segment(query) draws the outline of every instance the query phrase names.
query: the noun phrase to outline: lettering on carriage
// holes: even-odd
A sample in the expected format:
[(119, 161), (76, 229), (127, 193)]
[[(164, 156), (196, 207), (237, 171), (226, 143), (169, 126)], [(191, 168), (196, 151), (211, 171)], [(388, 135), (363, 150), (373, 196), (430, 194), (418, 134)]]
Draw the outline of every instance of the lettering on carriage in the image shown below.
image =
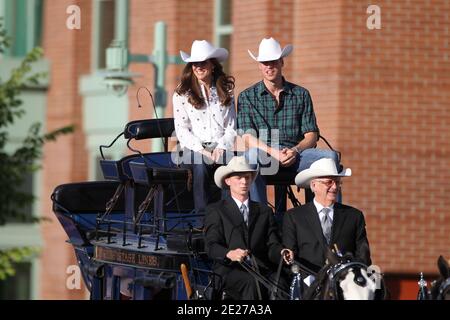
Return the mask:
[(150, 267), (159, 267), (159, 260), (157, 256), (140, 254), (140, 253), (131, 252), (127, 252), (119, 250), (109, 249), (111, 248), (96, 247), (96, 253), (95, 257), (100, 260), (108, 261), (112, 262), (129, 264), (145, 266)]
[(120, 252), (119, 254), (120, 256), (119, 260), (123, 262), (132, 264), (135, 263), (135, 254), (131, 253), (124, 252)]
[(157, 257), (155, 256), (146, 255), (138, 254), (138, 264), (144, 266), (156, 267), (159, 265)]

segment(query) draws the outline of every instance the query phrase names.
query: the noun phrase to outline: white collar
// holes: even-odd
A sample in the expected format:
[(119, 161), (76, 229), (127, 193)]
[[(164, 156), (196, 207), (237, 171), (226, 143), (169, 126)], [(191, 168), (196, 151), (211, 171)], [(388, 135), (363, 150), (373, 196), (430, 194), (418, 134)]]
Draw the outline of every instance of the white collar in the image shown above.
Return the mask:
[(249, 211), (249, 198), (248, 198), (243, 202), (242, 202), (239, 200), (231, 196), (233, 200), (234, 200), (240, 210), (242, 204), (244, 204), (247, 208)]
[[(315, 197), (313, 200), (313, 202), (319, 215), (319, 219), (323, 214), (322, 209), (325, 208), (323, 205), (316, 201)], [(329, 216), (332, 220), (333, 219), (334, 211), (334, 204), (331, 205), (327, 207), (330, 211), (329, 212)]]

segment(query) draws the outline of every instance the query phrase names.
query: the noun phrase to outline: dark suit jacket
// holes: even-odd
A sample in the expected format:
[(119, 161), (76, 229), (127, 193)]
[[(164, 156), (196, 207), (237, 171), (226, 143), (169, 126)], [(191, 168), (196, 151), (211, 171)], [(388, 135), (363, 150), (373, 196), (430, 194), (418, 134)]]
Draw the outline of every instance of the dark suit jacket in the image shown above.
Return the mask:
[[(292, 209), (286, 212), (283, 219), (283, 242), (284, 246), (294, 251), (295, 257), (301, 261), (305, 260), (310, 263), (309, 267), (318, 270), (325, 265), (326, 240), (323, 235), (318, 213), (313, 201), (306, 204)], [(331, 240), (331, 244), (336, 243), (340, 251), (344, 254), (350, 252), (356, 258), (355, 260), (363, 263), (369, 266), (371, 263), (369, 245), (366, 233), (364, 216), (362, 212), (352, 207), (338, 203), (334, 204), (334, 211)]]
[(237, 205), (232, 198), (228, 198), (209, 205), (206, 209), (205, 224), (205, 246), (208, 256), (216, 262), (214, 266), (214, 271), (224, 276), (231, 270), (239, 265), (230, 261), (226, 256), (228, 251), (239, 248), (244, 249), (248, 249), (255, 257), (261, 272), (276, 271), (276, 266), (279, 262), (281, 257), (280, 253), (282, 249), (281, 243), (277, 233), (277, 227), (273, 217), (272, 210), (268, 207), (257, 202), (249, 201), (249, 227), (244, 223), (242, 215)]

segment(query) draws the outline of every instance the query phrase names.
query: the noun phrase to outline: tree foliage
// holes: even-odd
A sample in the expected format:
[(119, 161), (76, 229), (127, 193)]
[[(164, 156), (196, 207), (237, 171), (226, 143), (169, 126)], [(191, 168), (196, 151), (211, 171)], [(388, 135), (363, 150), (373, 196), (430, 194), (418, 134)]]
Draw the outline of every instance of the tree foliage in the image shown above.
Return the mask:
[[(46, 73), (36, 73), (32, 71), (33, 64), (42, 58), (43, 52), (42, 48), (33, 48), (23, 59), (18, 67), (14, 68), (6, 81), (0, 78), (0, 225), (10, 222), (36, 222), (41, 219), (25, 214), (35, 199), (33, 195), (23, 191), (22, 185), (27, 174), (32, 173), (40, 168), (39, 161), (42, 155), (42, 149), (45, 142), (54, 140), (59, 136), (73, 131), (73, 126), (67, 126), (45, 134), (41, 132), (41, 123), (33, 123), (28, 130), (24, 140), (13, 150), (5, 148), (10, 140), (9, 130), (26, 112), (22, 107), (23, 101), (19, 98), (24, 89), (38, 85), (41, 80), (46, 77)], [(37, 250), (32, 248), (11, 248), (4, 250), (0, 250), (0, 280), (14, 273), (14, 263), (21, 261)], [(0, 53), (4, 53), (11, 41), (3, 27), (2, 19), (0, 17)]]

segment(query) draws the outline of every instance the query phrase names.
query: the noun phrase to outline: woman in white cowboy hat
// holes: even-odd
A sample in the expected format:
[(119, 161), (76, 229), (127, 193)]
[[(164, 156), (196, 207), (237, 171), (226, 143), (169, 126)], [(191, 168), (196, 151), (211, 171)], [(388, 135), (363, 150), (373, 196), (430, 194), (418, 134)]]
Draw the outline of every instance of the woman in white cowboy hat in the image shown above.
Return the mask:
[(233, 149), (236, 135), (235, 126), (236, 113), (235, 112), (233, 92), (234, 86), (234, 78), (225, 74), (220, 63), (228, 58), (228, 53), (227, 49), (215, 47), (206, 40), (195, 40), (192, 45), (190, 55), (180, 50), (181, 57), (186, 64), (181, 76), (181, 81), (177, 87), (173, 96), (173, 112), (175, 123), (176, 136), (183, 151), (182, 163), (186, 165), (192, 165), (193, 177), (194, 203), (197, 213), (203, 213), (209, 198), (209, 188), (213, 171), (217, 166), (216, 164), (226, 162), (226, 152)]
[(323, 158), (314, 162), (310, 167), (298, 173), (294, 182), (301, 187), (310, 187), (314, 193), (313, 201), (287, 211), (283, 218), (283, 244), (292, 250), (296, 258), (317, 271), (325, 265), (327, 247), (332, 247), (336, 244), (342, 254), (351, 253), (356, 260), (369, 266), (371, 262), (369, 244), (367, 236), (364, 215), (360, 210), (337, 202), (337, 196), (341, 186), (341, 178), (351, 176), (351, 168), (344, 169), (339, 172), (336, 167), (334, 160), (327, 158)]
[[(272, 211), (267, 205), (255, 202), (249, 200), (249, 189), (250, 185), (258, 173), (257, 166), (251, 165), (241, 156), (236, 156), (231, 159), (228, 164), (217, 169), (214, 175), (215, 182), (218, 187), (230, 190), (230, 196), (208, 206), (206, 210), (204, 233), (205, 231), (205, 248), (208, 255), (214, 262), (213, 270), (221, 276), (223, 289), (231, 298), (239, 300), (243, 299), (250, 300), (258, 299), (258, 288), (253, 276), (240, 267), (239, 263), (251, 257), (257, 263), (260, 273), (266, 276), (274, 273), (282, 255), (286, 262), (293, 257), (292, 251), (283, 248), (278, 237), (277, 226), (274, 221)], [(262, 298), (267, 298), (267, 293), (261, 285)]]

